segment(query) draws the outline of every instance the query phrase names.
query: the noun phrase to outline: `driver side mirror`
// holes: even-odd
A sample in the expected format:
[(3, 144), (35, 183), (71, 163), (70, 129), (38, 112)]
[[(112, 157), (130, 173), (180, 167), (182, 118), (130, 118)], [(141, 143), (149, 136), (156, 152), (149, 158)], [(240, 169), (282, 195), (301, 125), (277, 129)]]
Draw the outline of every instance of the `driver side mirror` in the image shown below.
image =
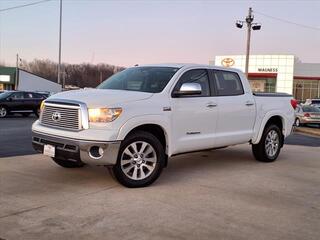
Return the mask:
[(8, 101), (12, 101), (13, 100), (12, 97), (7, 98)]
[(202, 92), (202, 88), (200, 84), (198, 83), (186, 83), (182, 84), (179, 90), (173, 92), (173, 97), (188, 96), (196, 95), (200, 95)]

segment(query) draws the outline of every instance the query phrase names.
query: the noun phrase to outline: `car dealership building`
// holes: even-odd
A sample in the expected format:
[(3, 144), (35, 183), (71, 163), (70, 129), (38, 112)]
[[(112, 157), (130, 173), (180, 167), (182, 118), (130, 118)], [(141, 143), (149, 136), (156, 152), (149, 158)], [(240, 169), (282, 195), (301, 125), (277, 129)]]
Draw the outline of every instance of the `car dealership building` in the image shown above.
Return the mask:
[[(320, 63), (303, 63), (298, 58), (293, 55), (250, 55), (249, 64), (249, 80), (252, 90), (258, 92), (283, 92), (291, 94), (298, 100), (303, 101), (309, 98), (320, 98)], [(246, 58), (245, 55), (227, 55), (223, 56), (216, 56), (214, 61), (210, 61), (210, 64), (214, 64), (218, 66), (230, 67), (240, 69), (243, 71), (245, 70), (245, 62)]]

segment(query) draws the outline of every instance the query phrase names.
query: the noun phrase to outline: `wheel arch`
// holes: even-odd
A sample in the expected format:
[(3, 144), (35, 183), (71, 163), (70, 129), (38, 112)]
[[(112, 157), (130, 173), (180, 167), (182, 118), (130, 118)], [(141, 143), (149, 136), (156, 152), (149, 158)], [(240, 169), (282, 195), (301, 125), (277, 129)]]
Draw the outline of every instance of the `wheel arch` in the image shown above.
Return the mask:
[(261, 124), (257, 135), (253, 138), (251, 142), (252, 144), (256, 144), (259, 143), (262, 136), (264, 130), (268, 125), (273, 124), (277, 125), (280, 129), (282, 134), (282, 138), (284, 139), (285, 133), (286, 121), (285, 117), (280, 114), (275, 114), (273, 115), (269, 115), (264, 117)]
[(165, 150), (166, 155), (168, 155), (169, 151), (169, 141), (170, 143), (169, 135), (166, 129), (168, 129), (168, 123), (165, 121), (159, 119), (160, 118), (154, 117), (152, 120), (152, 117), (142, 116), (144, 117), (139, 117), (131, 119), (124, 124), (120, 129), (117, 140), (124, 140), (128, 135), (133, 133), (135, 131), (140, 130), (148, 132), (154, 135), (158, 138), (162, 145)]

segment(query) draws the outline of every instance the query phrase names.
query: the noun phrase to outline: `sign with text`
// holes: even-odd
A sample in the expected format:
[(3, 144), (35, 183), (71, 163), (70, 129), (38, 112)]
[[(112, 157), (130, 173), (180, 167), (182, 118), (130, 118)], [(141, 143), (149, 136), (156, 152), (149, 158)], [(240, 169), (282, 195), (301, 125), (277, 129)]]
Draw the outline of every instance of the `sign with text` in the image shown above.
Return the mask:
[(277, 73), (278, 72), (278, 68), (264, 67), (260, 68), (258, 68), (258, 72), (264, 72)]

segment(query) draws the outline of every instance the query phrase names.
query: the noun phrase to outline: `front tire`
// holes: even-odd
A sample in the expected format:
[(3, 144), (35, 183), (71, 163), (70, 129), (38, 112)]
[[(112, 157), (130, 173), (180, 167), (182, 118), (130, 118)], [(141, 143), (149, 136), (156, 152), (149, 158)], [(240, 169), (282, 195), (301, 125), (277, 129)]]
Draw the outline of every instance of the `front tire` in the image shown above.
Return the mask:
[(66, 168), (80, 168), (84, 166), (85, 165), (84, 163), (80, 161), (76, 161), (66, 160), (56, 158), (52, 158), (53, 161), (60, 166)]
[(253, 144), (252, 147), (252, 151), (254, 156), (256, 160), (263, 162), (272, 162), (276, 160), (280, 152), (281, 148), (283, 145), (283, 139), (282, 134), (280, 128), (276, 125), (272, 124), (267, 126), (266, 127), (258, 144)]
[(116, 165), (113, 166), (112, 170), (116, 179), (124, 186), (132, 188), (145, 187), (153, 183), (160, 175), (165, 164), (165, 152), (163, 147), (159, 140), (152, 134), (147, 132), (141, 131), (137, 131), (127, 137), (121, 144)]
[(40, 108), (38, 108), (34, 110), (34, 112), (35, 116), (39, 118), (40, 114)]

